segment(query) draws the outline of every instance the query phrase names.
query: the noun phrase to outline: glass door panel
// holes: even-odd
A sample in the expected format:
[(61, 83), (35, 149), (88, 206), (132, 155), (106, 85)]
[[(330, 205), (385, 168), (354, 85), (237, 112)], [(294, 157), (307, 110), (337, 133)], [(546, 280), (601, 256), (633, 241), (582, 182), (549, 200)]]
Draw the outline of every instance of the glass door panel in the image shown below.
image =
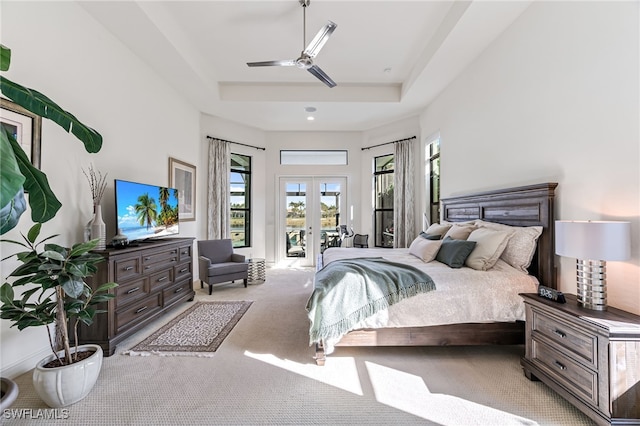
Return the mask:
[(301, 177), (280, 178), (281, 197), (280, 216), (284, 219), (280, 222), (285, 235), (285, 240), (278, 258), (293, 264), (294, 260), (299, 266), (314, 266), (316, 262), (316, 256), (329, 247), (336, 247), (340, 245), (339, 233), (336, 228), (341, 224), (347, 225), (346, 218), (341, 218), (341, 211), (346, 203), (345, 192), (347, 178)]
[(341, 212), (344, 186), (343, 179), (319, 179), (319, 183), (320, 205), (320, 240), (319, 249), (322, 254), (328, 247), (340, 247), (340, 236), (338, 228), (340, 224), (346, 224), (346, 222), (341, 223)]
[(288, 258), (307, 258), (306, 244), (307, 236), (307, 212), (308, 200), (307, 193), (308, 183), (303, 181), (299, 182), (285, 182), (285, 198), (286, 214), (285, 218), (286, 246), (286, 251), (285, 256)]

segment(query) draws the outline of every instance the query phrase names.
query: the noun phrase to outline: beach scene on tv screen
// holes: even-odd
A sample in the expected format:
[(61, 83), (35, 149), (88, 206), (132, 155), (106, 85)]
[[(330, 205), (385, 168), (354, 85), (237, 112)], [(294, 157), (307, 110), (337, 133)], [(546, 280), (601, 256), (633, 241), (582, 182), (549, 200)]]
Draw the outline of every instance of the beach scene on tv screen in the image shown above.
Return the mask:
[(116, 189), (117, 203), (118, 228), (130, 241), (149, 238), (166, 236), (178, 233), (178, 193), (176, 189), (123, 181), (118, 181)]

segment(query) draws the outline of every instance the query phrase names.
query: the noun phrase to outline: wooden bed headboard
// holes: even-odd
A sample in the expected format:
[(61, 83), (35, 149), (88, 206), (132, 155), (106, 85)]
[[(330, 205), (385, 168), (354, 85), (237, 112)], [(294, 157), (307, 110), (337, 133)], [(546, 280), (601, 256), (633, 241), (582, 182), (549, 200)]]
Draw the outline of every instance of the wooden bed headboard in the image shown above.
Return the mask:
[(537, 277), (541, 284), (553, 288), (557, 288), (556, 280), (554, 226), (555, 221), (554, 208), (555, 189), (558, 183), (543, 183), (534, 185), (503, 189), (441, 199), (441, 205), (442, 219), (451, 222), (467, 221), (477, 219), (515, 226), (543, 226), (543, 231), (538, 240), (537, 249), (529, 269), (530, 274)]

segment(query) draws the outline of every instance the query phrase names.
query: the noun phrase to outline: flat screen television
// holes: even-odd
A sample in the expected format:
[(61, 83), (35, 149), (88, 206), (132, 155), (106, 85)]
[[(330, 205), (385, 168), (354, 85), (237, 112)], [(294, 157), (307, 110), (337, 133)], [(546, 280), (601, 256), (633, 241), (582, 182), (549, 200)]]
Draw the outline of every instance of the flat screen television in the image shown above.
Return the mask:
[(179, 233), (178, 196), (178, 189), (115, 179), (115, 194), (117, 223), (120, 233), (125, 235), (130, 242), (139, 241), (155, 238), (160, 238)]

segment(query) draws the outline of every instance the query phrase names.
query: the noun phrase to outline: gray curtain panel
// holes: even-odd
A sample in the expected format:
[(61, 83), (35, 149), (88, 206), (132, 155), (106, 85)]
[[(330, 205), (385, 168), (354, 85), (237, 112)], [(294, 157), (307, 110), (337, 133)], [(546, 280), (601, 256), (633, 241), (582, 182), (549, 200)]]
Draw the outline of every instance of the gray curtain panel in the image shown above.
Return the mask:
[(219, 239), (230, 238), (230, 185), (229, 181), (230, 175), (230, 146), (229, 142), (211, 139), (209, 148), (208, 185), (207, 233), (208, 239)]
[(408, 247), (415, 237), (415, 217), (414, 198), (415, 192), (414, 183), (413, 145), (413, 140), (398, 142), (394, 144), (395, 165), (394, 172), (394, 248), (403, 248)]

